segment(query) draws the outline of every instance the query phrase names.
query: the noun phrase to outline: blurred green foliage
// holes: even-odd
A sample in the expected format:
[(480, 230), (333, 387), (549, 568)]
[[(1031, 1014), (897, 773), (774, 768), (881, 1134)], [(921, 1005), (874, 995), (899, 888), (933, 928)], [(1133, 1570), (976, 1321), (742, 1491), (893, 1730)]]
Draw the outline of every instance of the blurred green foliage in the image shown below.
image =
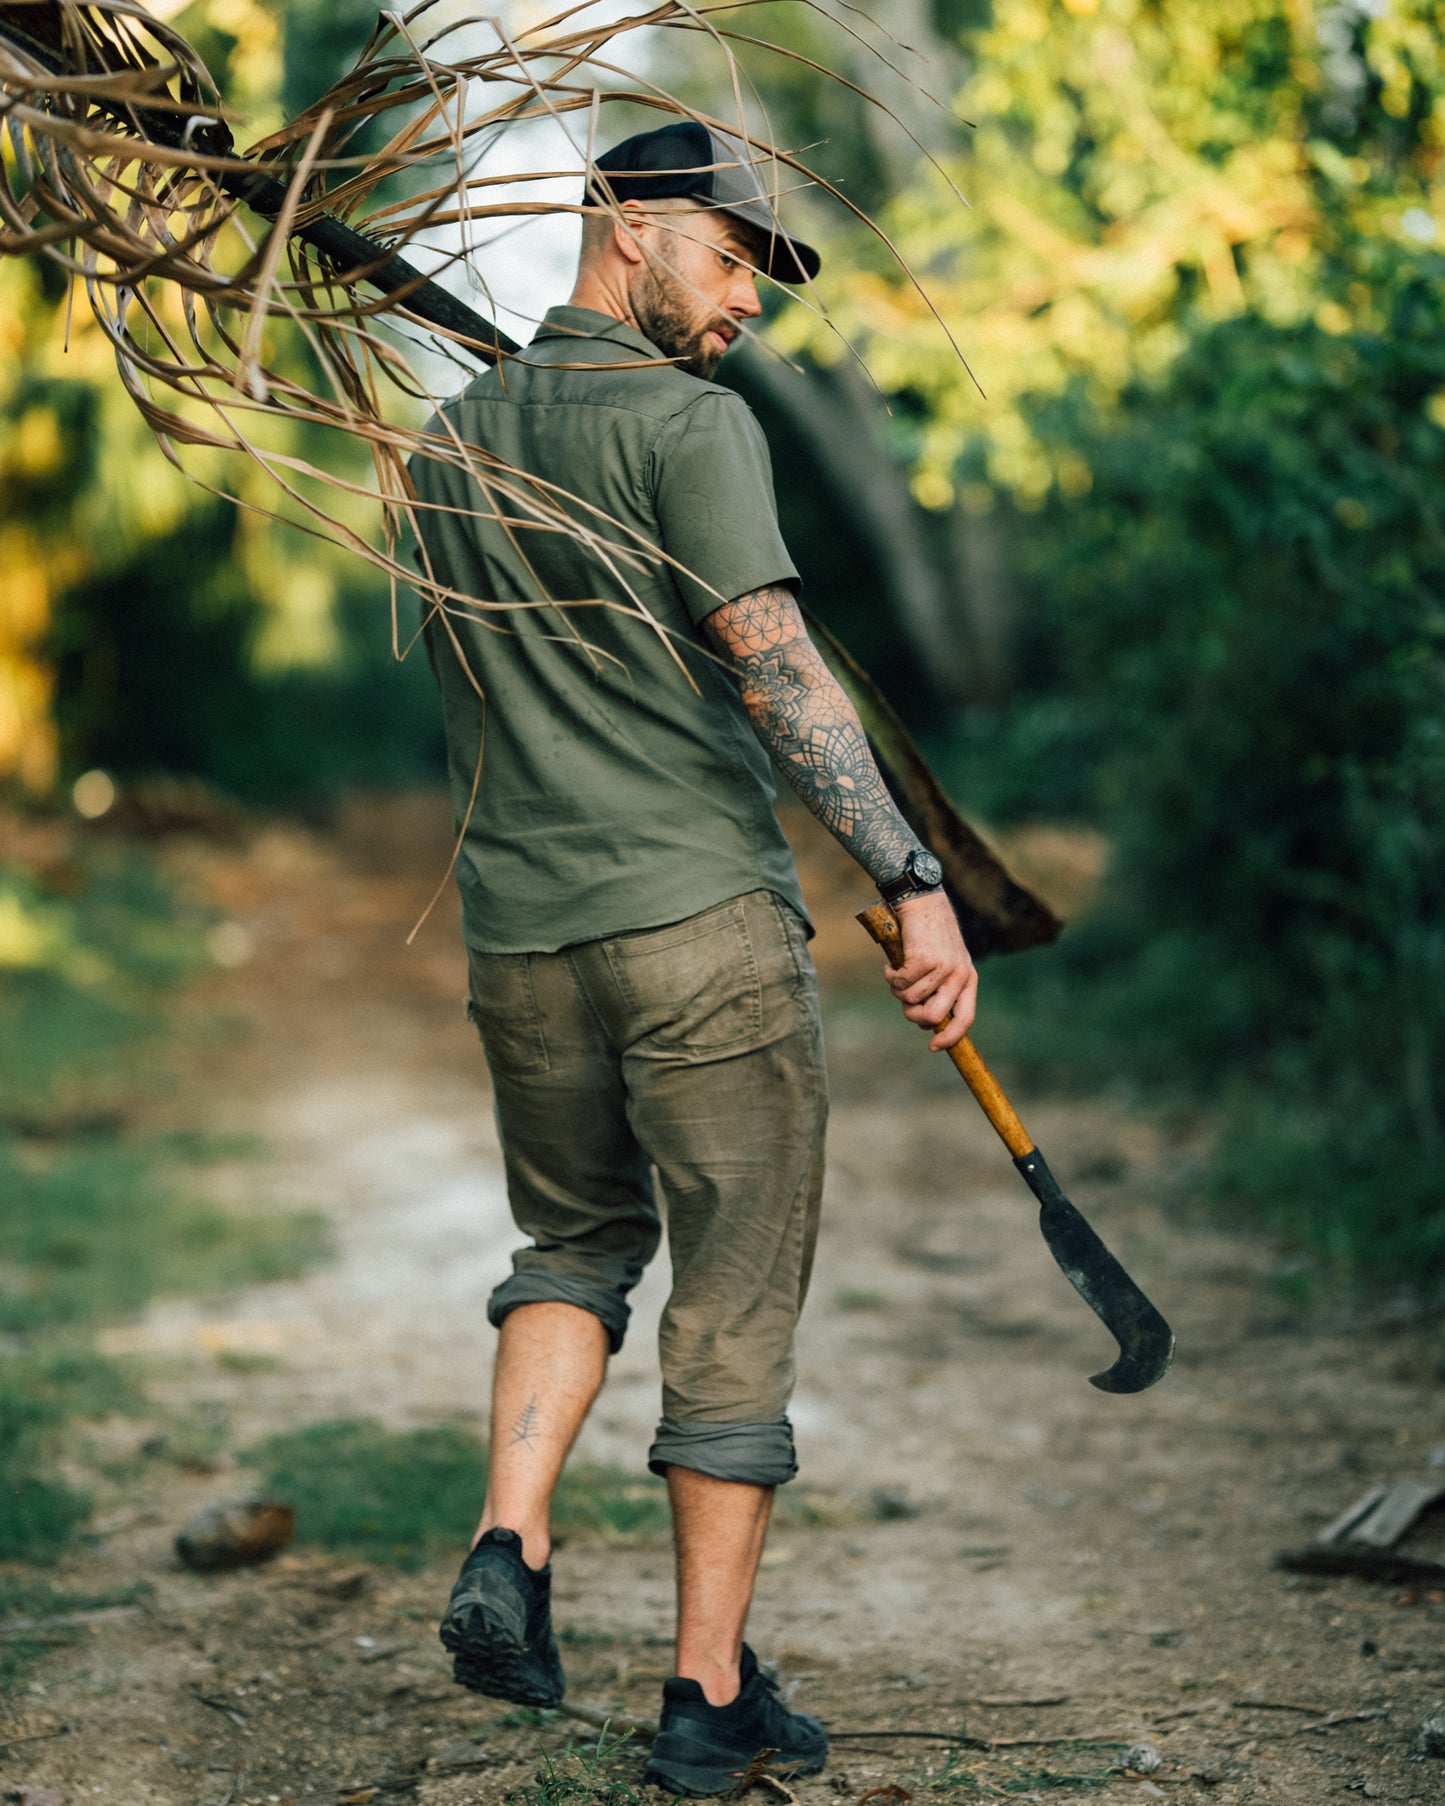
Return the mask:
[[(324, 804), (346, 785), (408, 785), (442, 776), (444, 741), (424, 658), (394, 661), (388, 586), (345, 549), (266, 517), (278, 500), (255, 470), (197, 452), (186, 466), (223, 499), (190, 482), (169, 462), (117, 379), (108, 342), (50, 264), (0, 259), (0, 560), (0, 772), (39, 796), (96, 764), (120, 774), (163, 772), (199, 775), (248, 801), (284, 806)], [(290, 0), (191, 0), (174, 21), (192, 38), (248, 131), (257, 137), (320, 94), (346, 69), (378, 18), (374, 4)], [(364, 482), (371, 471), (365, 448), (312, 427), (256, 428), (270, 449)], [(355, 532), (376, 535), (378, 512), (352, 496), (332, 503)]]
[(43, 1158), (0, 1145), (0, 1183), (12, 1205), (0, 1227), (0, 1270), (15, 1276), (0, 1294), (0, 1332), (26, 1332), (57, 1325), (84, 1325), (142, 1308), (153, 1296), (215, 1291), (294, 1275), (313, 1260), (323, 1247), (320, 1223), (306, 1215), (272, 1219), (223, 1212), (186, 1193), (164, 1166), (164, 1149), (152, 1143), (98, 1135)]
[(1375, 328), (1340, 334), (1243, 318), (1205, 332), (1162, 383), (1137, 386), (1107, 418), (1075, 396), (1050, 404), (1039, 431), (1087, 452), (1095, 478), (1087, 499), (1055, 501), (1034, 523), (1020, 557), (1056, 630), (1055, 682), (1087, 725), (1094, 810), (1113, 832), (1114, 862), (1107, 896), (1022, 990), (1048, 985), (1071, 1023), (1061, 1040), (1092, 1061), (1227, 1104), (1213, 1184), (1216, 1194), (1266, 1218), (1349, 1276), (1436, 1283), (1445, 1278), (1445, 927), (1440, 908), (1445, 826), (1445, 259), (1380, 254), (1370, 268), (1382, 312)]
[[(1011, 1038), (1041, 1072), (1102, 1075), (1216, 1110), (1221, 1127), (1208, 1187), (1248, 1220), (1267, 1222), (1340, 1276), (1439, 1288), (1445, 1276), (1445, 522), (1445, 43), (1435, 0), (1296, 8), (1271, 0), (995, 0), (986, 18), (932, 22), (943, 51), (963, 44), (971, 60), (953, 100), (975, 129), (933, 139), (943, 164), (975, 205), (963, 219), (945, 183), (924, 168), (895, 194), (883, 222), (928, 286), (989, 394), (983, 403), (921, 298), (867, 252), (825, 263), (822, 291), (910, 425), (915, 495), (936, 511), (958, 510), (1002, 539), (1015, 588), (1013, 689), (994, 706), (938, 715), (922, 734), (964, 809), (989, 819), (1074, 818), (1102, 827), (1114, 850), (1106, 892), (1056, 949), (989, 972), (984, 992), (1004, 999)], [(842, 355), (831, 330), (797, 309), (777, 321), (777, 339), (829, 365)]]
[[(120, 1094), (137, 1079), (136, 1059), (156, 996), (207, 963), (203, 917), (180, 906), (152, 860), (114, 840), (97, 836), (81, 853), (57, 846), (48, 860), (0, 860), (0, 1129), (58, 1127), (114, 1118)], [(127, 1060), (116, 1057), (126, 1044), (132, 1044)]]
[[(181, 902), (152, 857), (102, 834), (83, 836), (30, 824), (30, 853), (0, 863), (0, 1286), (0, 1561), (44, 1562), (60, 1554), (90, 1512), (87, 1494), (55, 1471), (67, 1424), (139, 1407), (133, 1376), (90, 1346), (90, 1332), (163, 1294), (207, 1291), (292, 1274), (321, 1252), (320, 1226), (310, 1216), (244, 1216), (218, 1210), (183, 1182), (179, 1163), (230, 1150), (126, 1132), (127, 1116), (163, 1080), (168, 1038), (166, 999), (180, 981), (207, 965), (205, 915)], [(12, 816), (5, 823), (23, 847), (28, 835)]]
[[(266, 1488), (296, 1505), (298, 1540), (390, 1565), (411, 1569), (463, 1550), (473, 1533), (485, 1483), (486, 1443), (458, 1425), (440, 1425), (394, 1432), (370, 1420), (333, 1420), (277, 1435), (243, 1456), (262, 1470)], [(660, 1480), (592, 1464), (568, 1464), (552, 1505), (556, 1533), (642, 1537), (664, 1533), (670, 1522), (666, 1491)]]
[[(401, 787), (431, 780), (441, 770), (444, 748), (433, 682), (420, 653), (398, 667), (391, 655), (387, 594), (359, 559), (328, 575), (319, 620), (327, 635), (324, 656), (293, 660), (266, 650), (272, 618), (261, 602), (243, 550), (243, 526), (232, 503), (205, 501), (164, 538), (147, 544), (113, 571), (78, 584), (66, 594), (51, 639), (58, 679), (56, 718), (68, 770), (98, 766), (115, 773), (193, 773), (249, 804), (321, 808), (345, 786)], [(307, 582), (306, 560), (290, 574), (299, 591)]]
[(89, 1500), (85, 1493), (50, 1472), (46, 1457), (55, 1431), (69, 1420), (134, 1410), (139, 1402), (134, 1387), (122, 1370), (80, 1343), (53, 1343), (43, 1349), (11, 1354), (0, 1363), (0, 1540), (0, 1561), (45, 1562), (53, 1557), (89, 1515)]

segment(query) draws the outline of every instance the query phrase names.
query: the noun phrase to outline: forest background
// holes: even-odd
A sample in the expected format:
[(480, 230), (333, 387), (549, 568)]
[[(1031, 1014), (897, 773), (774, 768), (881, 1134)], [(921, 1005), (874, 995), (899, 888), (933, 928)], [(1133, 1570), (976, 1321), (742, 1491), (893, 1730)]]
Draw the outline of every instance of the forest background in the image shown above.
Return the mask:
[[(1112, 1084), (1214, 1124), (1207, 1189), (1221, 1207), (1267, 1226), (1313, 1275), (1439, 1294), (1445, 1259), (1445, 12), (1428, 0), (898, 0), (878, 15), (909, 49), (888, 52), (945, 104), (925, 103), (810, 9), (779, 4), (749, 26), (848, 69), (897, 105), (972, 207), (885, 117), (796, 63), (748, 57), (778, 143), (798, 146), (882, 224), (924, 281), (978, 376), (981, 394), (896, 266), (836, 208), (804, 195), (791, 216), (822, 246), (829, 324), (771, 297), (766, 336), (799, 367), (747, 350), (723, 366), (770, 433), (783, 524), (814, 605), (900, 706), (966, 815), (986, 827), (1038, 820), (1089, 825), (1111, 849), (1101, 892), (1055, 948), (989, 969), (1012, 1059), (1052, 1083)], [(48, 266), (0, 263), (0, 780), (25, 812), (67, 807), (77, 778), (101, 768), (122, 787), (169, 773), (256, 807), (321, 815), (348, 787), (432, 783), (442, 771), (436, 710), (424, 667), (392, 665), (386, 593), (360, 561), (192, 488), (165, 462), (114, 376), (108, 348)], [(154, 902), (90, 896), (14, 858), (0, 868), (0, 989), (7, 1005), (11, 1114), (36, 1082), (36, 1024), (121, 1018), (139, 995), (134, 931)], [(366, 0), (196, 0), (173, 15), (259, 137), (343, 73), (376, 18)], [(662, 45), (667, 81), (685, 91), (695, 71)]]

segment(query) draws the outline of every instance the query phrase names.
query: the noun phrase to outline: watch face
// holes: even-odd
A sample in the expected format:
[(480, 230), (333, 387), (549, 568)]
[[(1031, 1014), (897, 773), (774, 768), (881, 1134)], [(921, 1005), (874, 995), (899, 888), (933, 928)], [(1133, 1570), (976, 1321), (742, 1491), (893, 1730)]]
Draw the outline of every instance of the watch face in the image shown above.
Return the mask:
[(940, 862), (932, 853), (925, 851), (915, 851), (910, 861), (913, 876), (920, 883), (931, 886), (935, 886), (941, 883), (943, 874)]

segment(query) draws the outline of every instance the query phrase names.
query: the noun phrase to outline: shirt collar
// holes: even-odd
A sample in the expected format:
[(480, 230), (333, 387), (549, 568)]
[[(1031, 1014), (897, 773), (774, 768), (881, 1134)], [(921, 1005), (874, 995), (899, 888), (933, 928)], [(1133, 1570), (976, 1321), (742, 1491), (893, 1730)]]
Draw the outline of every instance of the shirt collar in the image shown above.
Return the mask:
[(534, 336), (533, 343), (546, 339), (604, 338), (615, 341), (650, 359), (660, 359), (664, 354), (636, 328), (613, 316), (588, 308), (559, 304), (549, 309)]

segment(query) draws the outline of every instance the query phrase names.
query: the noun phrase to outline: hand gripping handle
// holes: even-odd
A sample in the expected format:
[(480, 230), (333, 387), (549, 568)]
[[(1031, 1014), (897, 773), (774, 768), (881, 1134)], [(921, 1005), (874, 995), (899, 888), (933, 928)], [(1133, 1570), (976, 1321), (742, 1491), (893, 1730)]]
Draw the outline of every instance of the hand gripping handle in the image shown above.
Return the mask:
[[(970, 1088), (991, 1124), (1015, 1159), (1021, 1159), (1035, 1151), (1035, 1144), (1000, 1086), (969, 1037), (965, 1036), (947, 1051), (950, 1058)], [(884, 951), (891, 965), (896, 969), (904, 963), (903, 933), (896, 915), (887, 903), (881, 900), (858, 914), (857, 919)], [(949, 1018), (945, 1017), (939, 1028), (946, 1026)]]

